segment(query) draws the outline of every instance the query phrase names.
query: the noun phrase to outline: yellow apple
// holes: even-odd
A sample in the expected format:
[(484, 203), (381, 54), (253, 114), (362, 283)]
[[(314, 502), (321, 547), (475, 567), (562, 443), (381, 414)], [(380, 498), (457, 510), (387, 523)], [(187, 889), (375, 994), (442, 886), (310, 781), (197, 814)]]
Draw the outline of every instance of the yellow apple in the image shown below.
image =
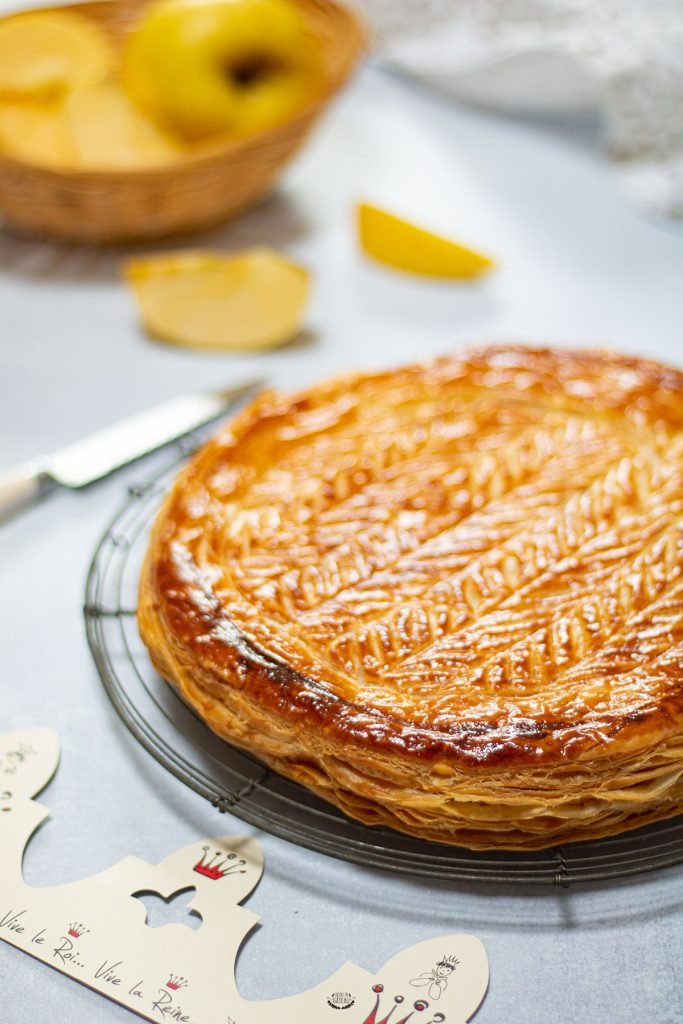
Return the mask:
[(320, 82), (321, 64), (318, 45), (305, 19), (290, 0), (161, 0), (130, 35), (124, 48), (123, 81), (132, 98), (151, 116), (182, 137), (192, 141), (222, 134), (245, 135), (255, 133), (288, 119), (312, 98)]

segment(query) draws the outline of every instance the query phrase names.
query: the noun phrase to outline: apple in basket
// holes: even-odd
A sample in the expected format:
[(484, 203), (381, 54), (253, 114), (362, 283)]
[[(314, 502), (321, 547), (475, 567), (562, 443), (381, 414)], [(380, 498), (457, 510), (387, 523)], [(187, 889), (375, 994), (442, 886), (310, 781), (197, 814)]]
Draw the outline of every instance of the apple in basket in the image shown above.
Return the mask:
[(287, 0), (163, 0), (153, 6), (128, 38), (123, 54), (123, 81), (129, 94), (142, 110), (170, 132), (190, 142), (221, 135), (243, 136), (262, 131), (288, 119), (314, 97), (323, 77), (318, 43), (298, 8)]

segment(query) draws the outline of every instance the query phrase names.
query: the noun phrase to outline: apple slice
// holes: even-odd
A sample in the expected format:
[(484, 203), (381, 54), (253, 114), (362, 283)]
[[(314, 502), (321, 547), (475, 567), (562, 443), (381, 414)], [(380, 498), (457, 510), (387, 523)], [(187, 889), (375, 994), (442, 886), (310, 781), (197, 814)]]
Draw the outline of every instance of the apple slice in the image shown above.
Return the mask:
[(217, 350), (256, 350), (273, 348), (289, 341), (298, 333), (309, 292), (309, 275), (305, 269), (288, 261), (276, 251), (260, 248), (236, 254), (225, 254), (202, 251), (177, 252), (127, 262), (124, 271), (134, 290), (143, 323), (148, 333), (161, 340), (175, 344)]
[(376, 260), (393, 268), (425, 276), (448, 278), (473, 278), (481, 275), (493, 267), (495, 263), (488, 257), (456, 242), (430, 232), (373, 205), (362, 203), (357, 207), (360, 242), (364, 252)]
[(59, 11), (37, 11), (14, 16), (0, 20), (0, 98), (43, 100), (53, 98), (69, 89), (83, 84), (102, 80), (112, 72), (115, 64), (114, 50), (106, 35), (89, 19), (75, 12)]
[(58, 169), (74, 167), (77, 162), (72, 136), (68, 129), (61, 100), (49, 102), (0, 102), (0, 151), (13, 158), (33, 165)]
[(80, 166), (88, 169), (131, 170), (154, 166), (162, 166), (178, 159), (186, 150), (169, 137), (133, 105), (119, 85), (112, 81), (75, 89), (65, 100), (65, 116), (73, 138), (73, 143)]

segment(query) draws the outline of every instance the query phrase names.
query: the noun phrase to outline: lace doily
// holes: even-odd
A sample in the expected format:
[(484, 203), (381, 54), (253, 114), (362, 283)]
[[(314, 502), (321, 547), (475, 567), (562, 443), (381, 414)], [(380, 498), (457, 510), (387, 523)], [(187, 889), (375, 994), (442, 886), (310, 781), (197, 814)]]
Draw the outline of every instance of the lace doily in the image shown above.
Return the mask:
[[(635, 202), (661, 215), (683, 219), (683, 0), (361, 0), (377, 32), (377, 49), (384, 60), (456, 95), (472, 95), (465, 87), (466, 75), (476, 72), (494, 76), (505, 62), (555, 55), (572, 61), (592, 81), (604, 119), (606, 149), (624, 188)], [(542, 106), (543, 86), (539, 83), (536, 92)], [(500, 105), (510, 105), (499, 91)], [(496, 98), (495, 86), (486, 96)]]

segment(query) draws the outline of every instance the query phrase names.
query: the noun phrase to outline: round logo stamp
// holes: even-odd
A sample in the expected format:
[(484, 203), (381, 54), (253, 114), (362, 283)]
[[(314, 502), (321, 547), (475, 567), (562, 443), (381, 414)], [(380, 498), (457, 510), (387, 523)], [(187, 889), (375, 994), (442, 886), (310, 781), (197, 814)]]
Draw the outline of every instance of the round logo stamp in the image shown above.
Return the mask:
[(345, 992), (334, 992), (327, 998), (327, 1002), (330, 1007), (341, 1010), (351, 1008), (355, 1002), (355, 998), (351, 993)]

